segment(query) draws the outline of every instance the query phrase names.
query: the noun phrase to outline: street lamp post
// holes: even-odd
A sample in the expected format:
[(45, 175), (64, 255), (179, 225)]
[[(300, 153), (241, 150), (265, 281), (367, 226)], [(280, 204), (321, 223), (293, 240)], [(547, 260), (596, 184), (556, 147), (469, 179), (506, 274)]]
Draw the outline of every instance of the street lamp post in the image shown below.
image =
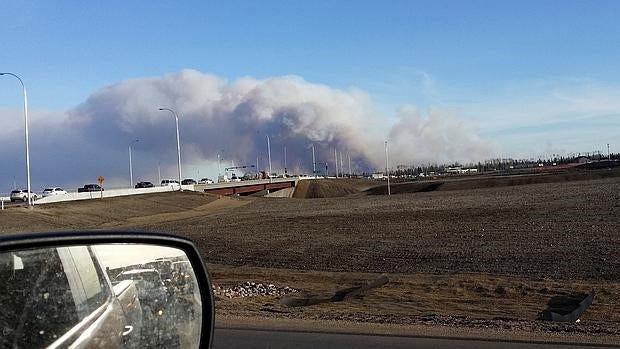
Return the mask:
[(136, 138), (136, 139), (129, 143), (128, 150), (129, 148), (129, 165), (130, 183), (130, 188), (133, 188), (133, 179), (132, 160), (132, 145), (135, 143), (139, 142), (139, 139)]
[(389, 197), (391, 195), (390, 184), (389, 164), (389, 157), (388, 146), (388, 142), (386, 139), (385, 144), (386, 161), (386, 165), (387, 183), (387, 191)]
[(176, 129), (177, 150), (178, 164), (178, 170), (179, 186), (179, 190), (182, 191), (181, 184), (182, 179), (181, 164), (180, 142), (179, 137), (179, 122), (177, 113), (173, 110), (169, 108), (159, 108), (160, 111), (167, 111), (171, 112), (174, 116), (175, 117)]
[(336, 178), (338, 178), (338, 163), (337, 150), (338, 149), (334, 148), (334, 152), (335, 158), (334, 157), (335, 165), (335, 170)]
[(312, 154), (313, 172), (313, 177), (316, 177), (316, 168), (315, 151), (314, 144), (312, 144)]
[(25, 86), (21, 78), (17, 75), (13, 73), (7, 72), (0, 72), (0, 76), (5, 75), (9, 75), (15, 77), (19, 81), (22, 86), (24, 103), (25, 135), (26, 157), (27, 186), (28, 194), (28, 204), (30, 208), (33, 205), (32, 200), (31, 189), (30, 168), (29, 145), (29, 130), (27, 102), (27, 91)]
[(287, 167), (286, 150), (286, 146), (284, 146), (284, 175), (286, 178), (287, 174)]
[(158, 164), (158, 185), (161, 185), (161, 165), (159, 161)]
[(269, 178), (270, 184), (272, 181), (272, 169), (271, 158), (270, 143), (270, 139), (268, 134), (267, 137), (268, 154), (269, 168)]
[(350, 179), (351, 177), (351, 172), (352, 174), (351, 167), (351, 161), (350, 154), (348, 154), (348, 161), (349, 175)]

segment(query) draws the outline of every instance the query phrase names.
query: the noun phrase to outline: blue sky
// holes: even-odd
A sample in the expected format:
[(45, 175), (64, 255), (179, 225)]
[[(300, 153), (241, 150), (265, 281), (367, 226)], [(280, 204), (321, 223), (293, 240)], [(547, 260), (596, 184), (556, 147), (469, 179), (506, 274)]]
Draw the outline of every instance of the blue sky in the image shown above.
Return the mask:
[(620, 32), (617, 17), (620, 5), (617, 1), (309, 1), (242, 1), (196, 2), (110, 1), (85, 4), (78, 1), (10, 1), (3, 1), (1, 65), (27, 77), (29, 88), (36, 97), (31, 104), (44, 108), (66, 108), (82, 101), (97, 88), (130, 77), (152, 76), (192, 68), (230, 78), (248, 75), (259, 78), (290, 74), (300, 75), (309, 81), (323, 83), (336, 87), (357, 86), (380, 98), (379, 103), (391, 105), (406, 102), (429, 104), (432, 98), (415, 91), (384, 91), (379, 85), (417, 84), (421, 78), (416, 72), (425, 72), (447, 89), (466, 89), (481, 96), (490, 95), (508, 85), (534, 79), (587, 78), (611, 83), (619, 78)]
[[(394, 122), (395, 113), (402, 104), (415, 104), (425, 116), (431, 108), (439, 108), (476, 123), (481, 135), (497, 145), (500, 156), (525, 156), (548, 151), (591, 151), (616, 138), (620, 130), (620, 46), (619, 1), (359, 1), (116, 1), (94, 2), (70, 1), (23, 1), (3, 0), (0, 27), (0, 69), (19, 73), (28, 85), (31, 109), (42, 111), (63, 111), (76, 107), (102, 87), (132, 78), (157, 77), (187, 69), (210, 73), (230, 81), (248, 76), (258, 79), (288, 75), (302, 76), (308, 82), (322, 84), (338, 89), (356, 88), (366, 92), (387, 122)], [(21, 102), (15, 83), (3, 78), (0, 82), (0, 109), (18, 109)], [(546, 125), (548, 132), (540, 132), (539, 125)], [(585, 128), (589, 137), (578, 137)]]

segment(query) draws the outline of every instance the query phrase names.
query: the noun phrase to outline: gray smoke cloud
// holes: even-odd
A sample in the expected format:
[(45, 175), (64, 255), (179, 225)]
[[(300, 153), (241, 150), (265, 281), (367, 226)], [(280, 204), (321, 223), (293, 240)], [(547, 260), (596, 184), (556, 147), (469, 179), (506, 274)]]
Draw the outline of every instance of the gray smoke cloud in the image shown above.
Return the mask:
[[(271, 138), (273, 167), (280, 173), (283, 166), (283, 147), (287, 152), (287, 166), (292, 173), (311, 173), (311, 144), (315, 145), (317, 162), (328, 162), (333, 174), (334, 147), (344, 154), (345, 169), (350, 155), (353, 169), (370, 171), (384, 167), (383, 142), (386, 136), (390, 138), (393, 163), (411, 164), (430, 162), (479, 160), (489, 155), (491, 146), (479, 137), (474, 126), (447, 113), (431, 110), (425, 118), (412, 106), (404, 106), (397, 112), (395, 125), (390, 124), (390, 118), (380, 115), (367, 93), (358, 89), (343, 90), (308, 82), (297, 76), (276, 77), (262, 80), (243, 78), (230, 82), (216, 76), (192, 70), (183, 71), (161, 77), (130, 79), (104, 88), (92, 94), (84, 103), (55, 117), (43, 127), (38, 123), (32, 123), (32, 139), (33, 180), (40, 185), (72, 185), (92, 182), (100, 174), (106, 176), (106, 184), (128, 185), (127, 145), (135, 138), (141, 139), (134, 147), (134, 179), (157, 180), (156, 169), (160, 162), (164, 176), (175, 177), (176, 151), (174, 119), (170, 113), (158, 111), (159, 107), (172, 108), (178, 112), (184, 169), (210, 164), (212, 169), (219, 153), (225, 160), (225, 164), (254, 164), (259, 157), (261, 170), (267, 167), (266, 136)], [(22, 176), (23, 150), (19, 132), (12, 132), (1, 156), (17, 166), (13, 172)], [(12, 181), (11, 173), (1, 173), (3, 186)]]
[(492, 154), (492, 147), (490, 143), (479, 136), (479, 131), (475, 124), (459, 119), (449, 111), (434, 109), (429, 110), (427, 117), (423, 117), (419, 110), (414, 105), (403, 105), (397, 112), (398, 121), (393, 125), (389, 134), (390, 146), (390, 152), (397, 164), (414, 165), (422, 163), (436, 163), (441, 164), (457, 162), (464, 163), (470, 163), (489, 158)]

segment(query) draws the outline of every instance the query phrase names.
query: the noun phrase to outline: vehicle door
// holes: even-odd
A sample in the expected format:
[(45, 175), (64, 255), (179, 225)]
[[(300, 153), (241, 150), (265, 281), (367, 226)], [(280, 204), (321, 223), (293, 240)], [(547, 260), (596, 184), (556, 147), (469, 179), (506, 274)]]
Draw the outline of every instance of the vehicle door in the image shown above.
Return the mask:
[(111, 295), (108, 283), (89, 249), (82, 246), (43, 249), (16, 252), (2, 258), (12, 259), (3, 264), (1, 269), (3, 278), (8, 275), (10, 282), (1, 283), (0, 297), (6, 297), (1, 304), (8, 304), (10, 308), (0, 312), (0, 326), (3, 330), (0, 340), (0, 347), (26, 348), (41, 347), (57, 348), (71, 346), (77, 348), (95, 347), (100, 348), (119, 348), (122, 343), (122, 334), (126, 323), (119, 305)]
[(116, 348), (121, 347), (123, 334), (130, 334), (132, 328), (128, 324), (119, 302), (113, 295), (109, 282), (98, 261), (90, 248), (82, 246), (59, 249), (59, 254), (65, 267), (65, 272), (72, 290), (72, 294), (82, 321), (69, 332), (66, 341), (76, 348)]

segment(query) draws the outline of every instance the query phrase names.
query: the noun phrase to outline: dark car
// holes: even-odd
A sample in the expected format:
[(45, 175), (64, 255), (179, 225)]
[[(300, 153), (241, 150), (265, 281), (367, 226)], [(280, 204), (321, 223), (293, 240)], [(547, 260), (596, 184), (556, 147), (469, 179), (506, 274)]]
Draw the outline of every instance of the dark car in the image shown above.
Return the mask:
[(135, 188), (150, 188), (154, 187), (154, 184), (150, 182), (146, 181), (141, 181), (143, 182), (138, 182), (135, 186)]
[(183, 179), (181, 183), (183, 185), (190, 185), (197, 184), (197, 183), (194, 179), (188, 178), (190, 179)]
[(78, 188), (78, 192), (87, 192), (100, 191), (104, 191), (104, 190), (100, 185), (96, 184), (87, 184), (82, 187), (83, 188)]

